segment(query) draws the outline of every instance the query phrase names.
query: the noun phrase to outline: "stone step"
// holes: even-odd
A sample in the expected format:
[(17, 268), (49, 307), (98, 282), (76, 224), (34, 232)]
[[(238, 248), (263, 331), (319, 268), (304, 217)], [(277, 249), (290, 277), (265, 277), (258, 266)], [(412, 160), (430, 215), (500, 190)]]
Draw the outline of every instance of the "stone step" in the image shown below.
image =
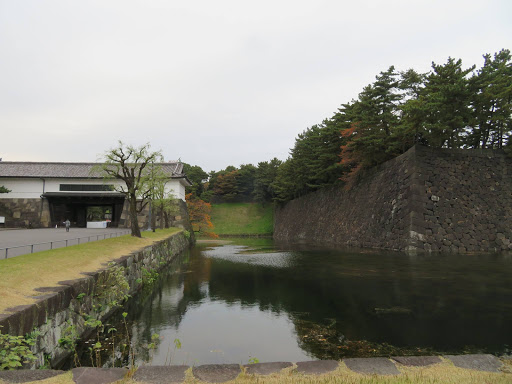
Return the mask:
[[(243, 366), (236, 364), (218, 364), (202, 365), (192, 368), (192, 373), (195, 378), (202, 381), (212, 383), (221, 383), (232, 380), (245, 371), (249, 375), (269, 375), (294, 366), (293, 362), (271, 362), (267, 363), (248, 364)], [(349, 369), (360, 374), (393, 375), (401, 374), (396, 365), (422, 367), (441, 363), (442, 359), (438, 356), (397, 356), (390, 359), (381, 357), (367, 358), (348, 358), (341, 360)], [(150, 384), (182, 383), (185, 379), (185, 372), (191, 367), (184, 365), (179, 366), (144, 366), (137, 369), (133, 375), (133, 380)], [(72, 369), (73, 381), (77, 384), (108, 384), (122, 379), (129, 371), (125, 368), (103, 368), (82, 367)], [(456, 367), (497, 373), (502, 371), (504, 365), (496, 356), (485, 354), (475, 354), (471, 355), (445, 355), (444, 358), (452, 362)], [(35, 382), (65, 373), (64, 371), (50, 370), (15, 370), (13, 371), (0, 371), (0, 381), (8, 383), (18, 383)], [(320, 375), (332, 372), (339, 367), (340, 362), (333, 360), (298, 361), (295, 365), (295, 372), (309, 375)]]

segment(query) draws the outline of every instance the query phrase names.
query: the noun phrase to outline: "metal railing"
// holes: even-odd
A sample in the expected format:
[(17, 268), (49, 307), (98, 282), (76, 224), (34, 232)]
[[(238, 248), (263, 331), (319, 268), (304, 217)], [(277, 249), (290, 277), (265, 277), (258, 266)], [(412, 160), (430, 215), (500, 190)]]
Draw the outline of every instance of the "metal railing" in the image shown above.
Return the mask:
[[(87, 239), (87, 241), (82, 241), (82, 243), (86, 243), (94, 241), (103, 240), (108, 238), (117, 237), (131, 233), (129, 229), (121, 231), (81, 237), (69, 239), (57, 240), (46, 242), (7, 247), (5, 248), (0, 248), (0, 252), (4, 251), (4, 259), (7, 259), (9, 256), (9, 250), (12, 250), (26, 247), (30, 247), (30, 252), (19, 253), (15, 255), (11, 255), (11, 257), (18, 256), (25, 254), (65, 247), (82, 244), (81, 243), (81, 240)], [(49, 245), (49, 248), (43, 249), (38, 249), (34, 252), (35, 246)]]

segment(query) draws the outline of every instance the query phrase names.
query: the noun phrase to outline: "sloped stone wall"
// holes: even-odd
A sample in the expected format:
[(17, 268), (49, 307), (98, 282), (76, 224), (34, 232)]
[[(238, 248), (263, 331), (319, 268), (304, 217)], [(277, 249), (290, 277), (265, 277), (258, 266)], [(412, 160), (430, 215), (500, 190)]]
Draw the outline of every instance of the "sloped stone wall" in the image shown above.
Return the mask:
[(450, 252), (498, 251), (512, 249), (512, 159), (506, 157), (501, 151), (485, 150), (457, 150), (433, 149), (416, 145), (404, 154), (366, 173), (352, 189), (347, 191), (340, 187), (327, 188), (302, 197), (276, 209), (275, 217), (274, 236), (276, 240), (314, 242), (405, 251)]

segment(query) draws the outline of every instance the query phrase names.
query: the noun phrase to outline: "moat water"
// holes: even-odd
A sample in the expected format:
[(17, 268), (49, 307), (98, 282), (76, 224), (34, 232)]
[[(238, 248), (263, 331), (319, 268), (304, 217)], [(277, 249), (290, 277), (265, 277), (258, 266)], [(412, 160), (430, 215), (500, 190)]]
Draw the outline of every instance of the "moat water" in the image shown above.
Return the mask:
[[(140, 294), (125, 308), (127, 324), (135, 350), (135, 362), (155, 365), (178, 364), (241, 363), (275, 361), (294, 361), (356, 357), (484, 352), (498, 355), (511, 354), (512, 341), (512, 255), (410, 255), (370, 251), (338, 250), (301, 245), (279, 245), (268, 239), (236, 239), (229, 242), (211, 242), (200, 244), (181, 256), (167, 272), (160, 275), (151, 292)], [(121, 336), (125, 327), (120, 315), (105, 327), (115, 327)], [(102, 364), (112, 365), (109, 340), (101, 340), (106, 349)], [(160, 342), (152, 349), (148, 348), (153, 334), (158, 334)], [(86, 365), (90, 360), (85, 350), (83, 361)]]

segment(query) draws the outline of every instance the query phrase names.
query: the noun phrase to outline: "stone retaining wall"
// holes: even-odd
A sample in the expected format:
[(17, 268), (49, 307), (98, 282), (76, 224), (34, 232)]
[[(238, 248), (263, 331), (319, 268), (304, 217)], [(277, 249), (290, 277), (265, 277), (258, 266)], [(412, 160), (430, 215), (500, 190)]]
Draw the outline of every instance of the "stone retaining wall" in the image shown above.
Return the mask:
[(419, 146), (416, 150), (417, 176), (416, 189), (413, 203), (411, 207), (411, 230), (418, 234), (411, 243), (415, 247), (429, 251), (456, 252), (462, 253), (476, 251), (490, 252), (512, 249), (512, 160), (499, 151), (485, 150), (435, 150)]
[[(5, 216), (5, 223), (0, 225), (6, 228), (47, 228), (51, 226), (50, 211), (50, 206), (47, 198), (33, 198), (29, 199), (17, 198), (0, 198), (0, 216)], [(176, 201), (177, 205), (176, 215), (170, 216), (169, 226), (182, 227), (193, 233), (189, 220), (187, 207), (185, 202), (179, 199)], [(125, 200), (119, 223), (119, 228), (130, 228), (129, 209), (129, 205), (127, 200)], [(138, 216), (139, 227), (144, 229), (148, 228), (149, 214), (150, 208), (148, 203)], [(158, 212), (156, 226), (160, 228), (160, 222)]]
[(115, 260), (103, 269), (99, 271), (84, 272), (85, 277), (80, 279), (59, 282), (58, 287), (40, 287), (41, 296), (36, 297), (36, 303), (9, 309), (12, 314), (0, 314), (0, 324), (3, 333), (23, 336), (32, 334), (36, 342), (33, 351), (37, 358), (32, 369), (44, 365), (48, 360), (52, 367), (58, 367), (63, 360), (70, 354), (70, 350), (62, 347), (59, 341), (70, 327), (80, 337), (89, 333), (93, 329), (85, 324), (87, 318), (103, 320), (110, 316), (116, 309), (114, 301), (119, 299), (119, 280), (128, 283), (129, 289), (123, 293), (133, 294), (141, 288), (145, 271), (157, 271), (164, 267), (190, 245), (190, 237), (183, 232), (179, 232), (166, 239), (146, 248)]
[(347, 191), (340, 187), (327, 188), (296, 199), (275, 211), (274, 238), (278, 240), (315, 242), (406, 251), (449, 252), (498, 251), (512, 249), (512, 159), (505, 156), (503, 152), (490, 150), (453, 150), (429, 148), (417, 145), (404, 154), (367, 172), (351, 190)]
[(9, 228), (23, 227), (27, 228), (31, 227), (36, 228), (49, 226), (50, 220), (49, 204), (47, 199), (28, 199), (16, 198), (14, 199), (0, 198), (0, 216), (5, 216), (5, 222), (4, 227)]

